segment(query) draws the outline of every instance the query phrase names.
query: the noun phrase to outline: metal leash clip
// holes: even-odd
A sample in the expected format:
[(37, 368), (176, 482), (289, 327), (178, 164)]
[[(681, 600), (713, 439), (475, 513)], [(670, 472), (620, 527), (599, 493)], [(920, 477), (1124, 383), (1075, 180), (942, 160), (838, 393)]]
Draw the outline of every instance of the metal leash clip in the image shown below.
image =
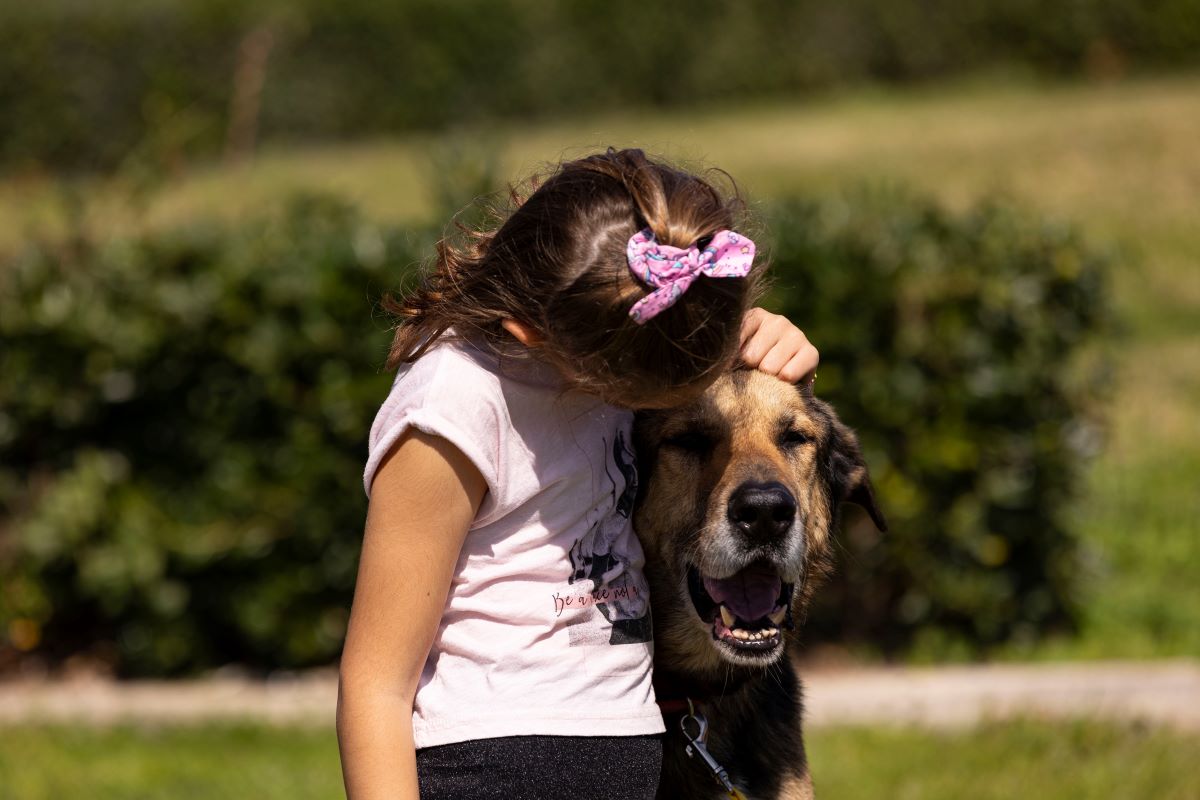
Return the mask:
[[(744, 795), (732, 784), (725, 769), (707, 750), (705, 745), (708, 728), (708, 724), (704, 715), (696, 710), (693, 703), (689, 697), (688, 702), (688, 713), (681, 718), (680, 723), (681, 730), (688, 743), (685, 747), (685, 753), (690, 757), (698, 756), (717, 781), (725, 790), (729, 797), (739, 800), (744, 800)], [(689, 721), (695, 723), (697, 733), (694, 737), (689, 730)]]

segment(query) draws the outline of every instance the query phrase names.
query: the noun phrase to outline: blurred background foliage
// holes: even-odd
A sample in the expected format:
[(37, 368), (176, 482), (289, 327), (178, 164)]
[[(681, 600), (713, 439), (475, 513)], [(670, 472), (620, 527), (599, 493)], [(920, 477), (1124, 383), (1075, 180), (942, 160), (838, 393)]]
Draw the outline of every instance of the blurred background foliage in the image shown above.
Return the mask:
[[(705, 158), (735, 174), (764, 224), (776, 285), (768, 306), (797, 320), (823, 352), (818, 389), (861, 434), (893, 531), (884, 537), (851, 523), (841, 539), (841, 568), (808, 622), (807, 641), (908, 659), (1052, 654), (1115, 656), (1191, 654), (1200, 643), (1200, 592), (1186, 590), (1196, 564), (1200, 430), (1196, 424), (1200, 237), (1195, 232), (1200, 104), (1192, 71), (1200, 60), (1200, 5), (1188, 0), (1079, 0), (1047, 6), (1022, 0), (790, 2), (429, 2), (180, 0), (48, 1), (0, 8), (0, 667), (76, 659), (126, 675), (175, 675), (233, 662), (266, 669), (330, 663), (343, 638), (365, 509), (360, 480), (368, 424), (392, 377), (381, 369), (390, 333), (376, 301), (414, 275), (449, 219), (481, 220), (464, 206), (546, 161), (597, 144), (704, 142)], [(959, 89), (912, 88), (951, 79)]]
[(242, 0), (46, 0), (7, 4), (0, 10), (0, 170), (111, 169), (133, 160), (153, 160), (172, 167), (195, 155), (244, 156), (257, 138), (273, 141), (352, 139), (506, 118), (543, 118), (582, 112), (711, 104), (715, 101), (784, 98), (868, 81), (913, 82), (991, 69), (1013, 69), (1060, 76), (1112, 76), (1196, 65), (1200, 60), (1200, 5), (1191, 0), (1069, 0), (1050, 4), (1028, 0), (758, 0), (742, 4), (723, 0), (573, 0), (554, 4), (537, 0), (410, 0), (382, 3), (371, 0), (300, 0), (247, 3)]
[[(0, 441), (0, 498), (10, 530), (1, 569), (0, 620), (25, 620), (39, 639), (24, 644), (57, 658), (81, 651), (101, 652), (128, 674), (167, 674), (237, 662), (259, 667), (320, 665), (336, 656), (344, 633), (365, 506), (360, 484), (364, 436), (391, 377), (378, 369), (389, 340), (386, 321), (372, 314), (372, 300), (418, 263), (435, 236), (369, 223), (335, 201), (301, 197), (276, 217), (226, 228), (196, 228), (97, 246), (84, 240), (29, 250), (0, 275), (4, 429)], [(917, 635), (942, 635), (976, 649), (1069, 626), (1074, 617), (1075, 540), (1060, 516), (1077, 489), (1080, 465), (1095, 437), (1087, 415), (1096, 396), (1095, 375), (1078, 370), (1079, 353), (1107, 318), (1103, 263), (1067, 228), (1044, 225), (1008, 207), (985, 205), (958, 216), (907, 193), (859, 193), (826, 204), (786, 197), (769, 206), (775, 306), (803, 320), (825, 354), (821, 390), (861, 432), (894, 534), (849, 540), (856, 553), (814, 617), (811, 635), (899, 652)], [(480, 174), (469, 169), (453, 174), (473, 182)]]
[(858, 432), (892, 530), (880, 535), (869, 522), (848, 528), (833, 586), (820, 591), (805, 637), (864, 644), (893, 653), (911, 646), (915, 637), (935, 652), (947, 640), (979, 653), (1008, 640), (1031, 642), (1051, 631), (1071, 628), (1076, 618), (1081, 561), (1077, 539), (1065, 516), (1081, 486), (1082, 468), (1100, 447), (1099, 409), (1110, 373), (1094, 342), (1112, 332), (1106, 260), (1068, 226), (1045, 222), (1000, 201), (985, 201), (959, 215), (903, 190), (856, 191), (823, 203), (786, 196), (770, 207), (769, 228), (775, 233), (773, 307), (805, 324), (806, 333), (821, 347), (820, 392)]
[(391, 281), (384, 267), (404, 266), (416, 252), (402, 234), (366, 224), (337, 201), (299, 198), (277, 217), (237, 229), (204, 228), (95, 248), (85, 241), (28, 252), (0, 275), (4, 428), (0, 441), (0, 505), (9, 528), (1, 563), (0, 620), (25, 619), (36, 623), (43, 651), (56, 658), (91, 649), (115, 658), (129, 673), (162, 673), (233, 662), (265, 666), (325, 663), (338, 652), (345, 629), (365, 508), (361, 479), (363, 437), (390, 379), (377, 368), (388, 326), (373, 319), (370, 297)]

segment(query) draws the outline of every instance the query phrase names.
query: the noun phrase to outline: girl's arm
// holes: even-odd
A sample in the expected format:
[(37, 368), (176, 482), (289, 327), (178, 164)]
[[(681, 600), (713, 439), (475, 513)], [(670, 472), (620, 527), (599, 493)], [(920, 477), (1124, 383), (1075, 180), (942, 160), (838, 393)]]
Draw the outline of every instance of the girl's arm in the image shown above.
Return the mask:
[(741, 359), (748, 367), (753, 367), (791, 383), (812, 383), (819, 360), (819, 353), (801, 330), (785, 317), (768, 312), (761, 308), (754, 308), (749, 311), (744, 320), (741, 333)]
[(355, 593), (340, 666), (337, 729), (346, 792), (350, 800), (378, 798), (417, 800), (418, 792), (414, 742), (411, 724), (413, 702), (420, 675), (439, 625), (453, 573), (466, 534), (487, 489), (478, 469), (455, 447), (442, 438), (411, 430), (399, 440), (378, 470), (373, 481)]

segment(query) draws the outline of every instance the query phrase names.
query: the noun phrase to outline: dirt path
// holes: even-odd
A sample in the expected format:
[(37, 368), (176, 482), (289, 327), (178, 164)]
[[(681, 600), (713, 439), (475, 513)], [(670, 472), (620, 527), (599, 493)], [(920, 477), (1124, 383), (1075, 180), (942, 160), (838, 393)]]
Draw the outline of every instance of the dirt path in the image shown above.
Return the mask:
[[(1085, 717), (1135, 721), (1200, 732), (1200, 660), (1137, 662), (815, 670), (806, 672), (807, 724), (814, 726), (842, 724), (913, 724), (938, 727), (968, 726), (982, 720), (1026, 716), (1065, 718)], [(336, 672), (324, 670), (256, 682), (232, 676), (181, 682), (146, 681), (119, 683), (94, 678), (69, 681), (19, 680), (0, 682), (0, 725), (24, 721), (48, 721), (99, 724), (127, 721), (182, 722), (242, 718), (281, 724), (332, 725), (336, 701)]]
[(986, 720), (1024, 716), (1058, 718), (1097, 718), (1141, 722), (1200, 732), (1200, 661), (1181, 660), (1164, 662), (1112, 662), (1069, 664), (1019, 664), (858, 670), (807, 673), (807, 719), (810, 725), (865, 723), (917, 724), (934, 727), (964, 727)]

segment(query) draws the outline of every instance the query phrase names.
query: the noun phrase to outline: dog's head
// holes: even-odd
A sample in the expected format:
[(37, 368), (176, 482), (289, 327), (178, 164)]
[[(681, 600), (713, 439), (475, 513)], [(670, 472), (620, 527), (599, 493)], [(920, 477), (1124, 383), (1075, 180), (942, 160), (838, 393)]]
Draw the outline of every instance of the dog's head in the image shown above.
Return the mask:
[(634, 521), (646, 553), (655, 619), (656, 659), (666, 656), (674, 667), (694, 672), (712, 672), (728, 664), (765, 667), (784, 654), (783, 633), (801, 613), (818, 578), (828, 570), (830, 541), (843, 501), (863, 506), (880, 531), (887, 526), (876, 506), (866, 468), (855, 435), (840, 422), (829, 405), (790, 384), (753, 370), (739, 370), (722, 377), (698, 400), (673, 410), (640, 412), (634, 433), (643, 482)]

